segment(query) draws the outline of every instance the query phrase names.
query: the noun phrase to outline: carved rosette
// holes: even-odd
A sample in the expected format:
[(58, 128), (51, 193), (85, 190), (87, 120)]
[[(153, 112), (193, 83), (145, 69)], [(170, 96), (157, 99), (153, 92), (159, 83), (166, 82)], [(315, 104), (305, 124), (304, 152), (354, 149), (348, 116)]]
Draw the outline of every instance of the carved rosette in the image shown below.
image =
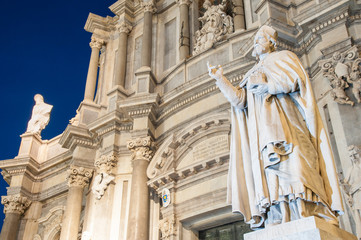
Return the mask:
[(120, 33), (126, 33), (127, 35), (131, 32), (132, 28), (132, 26), (124, 22), (119, 23), (116, 27), (117, 29)]
[(69, 187), (80, 187), (85, 188), (89, 183), (90, 179), (92, 176), (93, 170), (84, 168), (83, 167), (71, 166), (69, 170), (68, 171), (68, 176), (67, 178)]
[(175, 215), (173, 214), (167, 217), (166, 217), (159, 221), (159, 230), (160, 230), (162, 235), (161, 239), (163, 240), (167, 240), (170, 239), (171, 236), (176, 234), (176, 222)]
[(186, 6), (190, 6), (190, 5), (192, 2), (192, 0), (176, 0), (176, 4), (177, 2), (179, 6), (183, 5), (184, 4), (188, 5)]
[(144, 12), (148, 12), (152, 13), (152, 14), (156, 12), (156, 10), (157, 10), (153, 1), (149, 1), (147, 2), (143, 2), (141, 3), (141, 7), (144, 8)]
[(132, 159), (135, 160), (145, 160), (150, 161), (152, 158), (154, 153), (153, 150), (154, 145), (150, 137), (146, 137), (142, 138), (138, 138), (134, 140), (128, 141), (127, 144), (128, 149), (132, 151)]
[(95, 48), (100, 49), (105, 43), (106, 42), (102, 39), (96, 38), (97, 37), (93, 37), (92, 36), (91, 41), (89, 44), (92, 49)]
[(30, 206), (31, 202), (31, 201), (27, 199), (27, 197), (22, 196), (19, 194), (15, 194), (17, 195), (3, 196), (1, 198), (1, 202), (4, 206), (4, 212), (5, 214), (10, 213), (17, 213), (21, 215), (24, 213), (26, 209)]

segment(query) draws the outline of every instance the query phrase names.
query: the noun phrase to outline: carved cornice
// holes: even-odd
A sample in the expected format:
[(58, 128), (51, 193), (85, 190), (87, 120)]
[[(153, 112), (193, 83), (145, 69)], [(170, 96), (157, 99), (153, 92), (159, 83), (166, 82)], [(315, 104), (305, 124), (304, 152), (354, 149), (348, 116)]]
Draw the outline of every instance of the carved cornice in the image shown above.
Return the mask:
[(186, 4), (187, 6), (191, 6), (190, 5), (192, 2), (192, 0), (176, 0), (176, 3), (180, 6), (184, 4)]
[(98, 139), (94, 137), (94, 133), (93, 135), (87, 128), (79, 126), (68, 125), (64, 132), (63, 133), (61, 139), (59, 140), (59, 144), (64, 148), (73, 150), (76, 146), (83, 146), (89, 148), (94, 148), (98, 146)]
[(152, 13), (152, 14), (156, 12), (157, 10), (153, 1), (149, 1), (147, 2), (143, 2), (142, 1), (141, 6), (144, 10), (144, 12), (148, 12)]
[(68, 171), (68, 176), (67, 178), (69, 187), (80, 187), (85, 188), (89, 183), (92, 176), (93, 170), (84, 168), (83, 167), (71, 166), (69, 170)]
[(93, 38), (92, 36), (91, 41), (89, 44), (92, 49), (95, 48), (100, 49), (105, 43), (106, 42), (102, 39), (94, 37)]
[(119, 23), (116, 27), (117, 29), (120, 33), (126, 33), (127, 35), (131, 32), (132, 28), (132, 26), (124, 22)]
[(102, 155), (99, 159), (95, 161), (94, 166), (99, 169), (99, 172), (108, 173), (108, 175), (117, 164), (117, 156), (116, 156), (113, 154), (112, 154), (108, 156)]
[(132, 151), (132, 159), (135, 160), (143, 160), (150, 161), (152, 158), (154, 153), (153, 150), (154, 145), (150, 137), (148, 136), (149, 137), (139, 138), (135, 139), (127, 142), (127, 145), (128, 149)]
[(4, 212), (5, 214), (10, 213), (16, 213), (22, 215), (29, 206), (30, 206), (31, 202), (28, 198), (20, 195), (21, 194), (15, 194), (17, 195), (3, 196), (1, 198), (1, 202), (4, 206)]

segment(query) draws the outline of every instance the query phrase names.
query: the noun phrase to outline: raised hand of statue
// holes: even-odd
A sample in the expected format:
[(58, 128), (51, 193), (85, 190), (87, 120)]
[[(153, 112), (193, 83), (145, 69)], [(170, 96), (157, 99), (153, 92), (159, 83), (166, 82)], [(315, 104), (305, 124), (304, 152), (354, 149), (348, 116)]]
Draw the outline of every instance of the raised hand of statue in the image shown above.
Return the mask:
[(209, 75), (211, 77), (218, 81), (219, 80), (223, 78), (223, 68), (219, 65), (218, 64), (218, 68), (215, 66), (210, 65), (208, 61), (207, 64)]

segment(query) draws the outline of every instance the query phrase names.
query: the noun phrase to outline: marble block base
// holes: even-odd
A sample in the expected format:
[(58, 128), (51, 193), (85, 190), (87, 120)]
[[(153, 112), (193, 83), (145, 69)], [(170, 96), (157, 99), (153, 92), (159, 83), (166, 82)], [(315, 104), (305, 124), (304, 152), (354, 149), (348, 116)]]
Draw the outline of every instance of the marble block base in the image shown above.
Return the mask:
[(243, 239), (247, 240), (300, 240), (357, 240), (356, 236), (355, 236), (348, 232), (339, 228), (332, 224), (328, 223), (324, 220), (316, 217), (309, 217), (307, 218), (298, 220), (274, 226), (264, 229), (245, 234)]

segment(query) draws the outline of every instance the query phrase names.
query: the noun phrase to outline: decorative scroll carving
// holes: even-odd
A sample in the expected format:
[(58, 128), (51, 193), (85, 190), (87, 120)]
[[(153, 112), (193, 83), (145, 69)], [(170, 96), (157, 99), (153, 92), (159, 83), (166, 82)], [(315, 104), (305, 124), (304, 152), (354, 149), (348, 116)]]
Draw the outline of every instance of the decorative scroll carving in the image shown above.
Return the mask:
[(159, 221), (159, 228), (161, 232), (162, 237), (161, 238), (162, 240), (166, 240), (170, 239), (171, 236), (176, 234), (176, 222), (175, 215), (173, 214)]
[(151, 0), (152, 1), (145, 2), (141, 2), (141, 7), (144, 8), (144, 12), (148, 12), (155, 13), (157, 9), (156, 8), (154, 2)]
[(129, 34), (131, 32), (132, 28), (132, 26), (124, 22), (119, 23), (116, 27), (117, 29), (120, 33), (124, 33)]
[(197, 54), (206, 50), (210, 48), (217, 42), (224, 40), (227, 34), (231, 34), (233, 31), (233, 21), (231, 17), (226, 14), (224, 10), (227, 2), (223, 0), (220, 5), (212, 5), (211, 0), (206, 0), (203, 5), (206, 10), (203, 16), (198, 19), (202, 24), (202, 29), (195, 31), (195, 42), (196, 40), (195, 46), (193, 52)]
[(361, 103), (361, 77), (360, 66), (361, 60), (358, 56), (357, 48), (353, 47), (344, 53), (336, 52), (333, 54), (332, 58), (321, 61), (320, 64), (323, 70), (323, 74), (330, 82), (332, 89), (331, 95), (336, 102), (340, 104), (348, 104), (352, 106), (355, 104), (349, 97), (346, 93), (345, 90), (350, 87), (350, 83), (352, 87), (352, 92), (358, 103)]
[(43, 129), (48, 125), (50, 118), (50, 114), (52, 110), (53, 106), (45, 103), (44, 102), (43, 96), (39, 94), (34, 95), (35, 104), (32, 111), (32, 116), (28, 123), (26, 133), (40, 134)]
[(92, 37), (91, 40), (90, 44), (89, 44), (91, 48), (95, 48), (100, 49), (105, 43), (106, 42), (102, 39), (96, 38), (97, 37)]
[(69, 187), (82, 187), (82, 188), (86, 187), (89, 183), (90, 179), (92, 176), (92, 174), (93, 170), (84, 168), (83, 167), (71, 166), (69, 170), (68, 171), (68, 175), (67, 180), (68, 178), (68, 183)]
[(132, 157), (133, 160), (145, 160), (150, 161), (152, 158), (154, 153), (153, 150), (154, 145), (150, 137), (145, 137), (143, 138), (138, 138), (134, 140), (128, 141), (127, 144), (128, 149), (132, 151), (133, 152)]
[(16, 213), (22, 215), (29, 206), (30, 206), (31, 202), (31, 201), (27, 199), (27, 197), (22, 196), (19, 194), (15, 194), (17, 195), (3, 196), (1, 198), (1, 202), (4, 206), (4, 212), (5, 214), (10, 213)]
[(352, 165), (346, 173), (346, 177), (342, 180), (341, 179), (341, 184), (346, 194), (347, 202), (352, 210), (352, 214), (355, 222), (356, 230), (357, 235), (358, 239), (361, 239), (361, 151), (359, 147), (352, 145), (348, 149), (350, 158)]

